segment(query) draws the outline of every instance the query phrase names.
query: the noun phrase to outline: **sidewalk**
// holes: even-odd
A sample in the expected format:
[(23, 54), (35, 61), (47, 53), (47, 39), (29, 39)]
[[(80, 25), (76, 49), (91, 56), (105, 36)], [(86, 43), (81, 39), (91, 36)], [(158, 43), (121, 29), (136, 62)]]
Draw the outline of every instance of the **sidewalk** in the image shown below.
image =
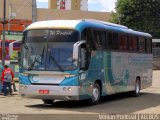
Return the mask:
[[(16, 90), (18, 91), (14, 91), (13, 88), (13, 86), (11, 86), (12, 88), (12, 94), (14, 95), (18, 95), (19, 91), (19, 83), (15, 83), (16, 87)], [(0, 93), (0, 95), (3, 95), (4, 94), (1, 90)]]
[(153, 79), (152, 83), (152, 86), (155, 87), (160, 87), (160, 70), (154, 70), (153, 72), (153, 76), (152, 81)]

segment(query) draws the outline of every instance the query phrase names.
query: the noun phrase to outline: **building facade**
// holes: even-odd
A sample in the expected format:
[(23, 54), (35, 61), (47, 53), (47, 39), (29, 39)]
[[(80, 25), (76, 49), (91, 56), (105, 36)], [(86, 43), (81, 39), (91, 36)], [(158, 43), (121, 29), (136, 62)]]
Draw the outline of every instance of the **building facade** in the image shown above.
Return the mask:
[[(107, 12), (95, 12), (87, 11), (88, 7), (88, 0), (49, 0), (48, 2), (51, 9), (38, 8), (36, 9), (37, 13), (35, 17), (36, 17), (37, 21), (47, 20), (51, 20), (64, 19), (62, 20), (69, 19), (95, 19), (103, 21), (109, 21), (110, 17), (111, 19), (111, 14)], [(6, 18), (8, 22), (9, 23), (5, 25), (5, 29), (9, 34), (13, 33), (15, 34), (23, 31), (28, 25), (32, 23), (32, 0), (6, 0)], [(3, 0), (0, 0), (0, 22), (3, 18)], [(0, 24), (0, 35), (1, 37), (3, 27), (2, 26), (1, 22)], [(9, 36), (6, 36), (7, 39), (12, 39), (13, 37), (12, 35), (12, 38), (9, 38)]]
[(87, 11), (88, 9), (88, 0), (49, 0), (48, 3), (49, 3), (48, 6), (49, 9), (53, 9), (64, 10), (76, 10)]

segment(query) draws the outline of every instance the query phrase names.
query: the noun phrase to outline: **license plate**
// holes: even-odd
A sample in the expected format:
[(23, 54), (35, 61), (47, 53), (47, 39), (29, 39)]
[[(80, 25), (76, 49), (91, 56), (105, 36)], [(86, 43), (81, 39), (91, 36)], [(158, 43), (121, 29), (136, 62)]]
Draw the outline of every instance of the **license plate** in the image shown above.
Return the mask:
[(39, 94), (49, 94), (49, 90), (39, 90)]

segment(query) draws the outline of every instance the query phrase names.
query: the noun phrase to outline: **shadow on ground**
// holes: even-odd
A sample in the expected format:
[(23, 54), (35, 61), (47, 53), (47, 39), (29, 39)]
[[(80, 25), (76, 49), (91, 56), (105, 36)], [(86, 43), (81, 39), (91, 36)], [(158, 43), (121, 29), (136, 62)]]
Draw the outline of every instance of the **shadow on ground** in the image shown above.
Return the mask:
[(26, 107), (38, 109), (49, 110), (47, 109), (65, 110), (81, 112), (98, 113), (107, 113), (111, 114), (118, 113), (124, 114), (122, 113), (130, 113), (150, 108), (155, 107), (160, 105), (160, 94), (150, 93), (140, 93), (142, 94), (138, 97), (132, 97), (127, 93), (123, 93), (121, 94), (112, 95), (104, 97), (103, 97), (98, 105), (92, 105), (94, 106), (89, 105), (88, 101), (87, 100), (79, 101), (55, 101), (53, 105), (40, 104), (32, 105), (27, 105)]

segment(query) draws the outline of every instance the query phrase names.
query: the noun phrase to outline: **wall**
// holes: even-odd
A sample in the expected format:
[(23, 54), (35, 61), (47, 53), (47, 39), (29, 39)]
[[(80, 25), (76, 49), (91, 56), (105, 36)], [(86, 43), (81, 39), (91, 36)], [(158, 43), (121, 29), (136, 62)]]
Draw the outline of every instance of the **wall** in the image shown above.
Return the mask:
[[(32, 18), (32, 0), (6, 0), (6, 18), (9, 18), (9, 15), (15, 15), (10, 18), (12, 18), (16, 17), (16, 19), (27, 19), (31, 20)], [(3, 0), (0, 0), (0, 18), (3, 18)], [(12, 7), (9, 7), (10, 6)]]
[(105, 21), (109, 21), (109, 20), (111, 17), (110, 13), (106, 12), (90, 12), (86, 11), (72, 10), (59, 10), (45, 9), (39, 8), (37, 11), (37, 21), (46, 20), (62, 19), (95, 19)]
[[(62, 10), (50, 9), (46, 9), (38, 8), (37, 11), (37, 21), (45, 20), (62, 19), (95, 19), (104, 21), (108, 21), (111, 18), (110, 13), (106, 12), (92, 12), (88, 11), (70, 10)], [(24, 20), (28, 20), (31, 21), (32, 19), (32, 0), (12, 0), (6, 0), (6, 18), (9, 18), (9, 14), (11, 14), (15, 15), (15, 19), (21, 20), (20, 19)], [(0, 0), (0, 18), (3, 18), (3, 0)], [(24, 27), (21, 24), (20, 29)], [(12, 8), (10, 11), (9, 6), (13, 6), (10, 8)], [(77, 0), (77, 2), (79, 1), (81, 0)], [(17, 27), (15, 28), (16, 30), (17, 28)], [(9, 2), (9, 1), (10, 1), (10, 5)], [(12, 26), (14, 27), (14, 25)], [(21, 29), (20, 31), (22, 31)]]

